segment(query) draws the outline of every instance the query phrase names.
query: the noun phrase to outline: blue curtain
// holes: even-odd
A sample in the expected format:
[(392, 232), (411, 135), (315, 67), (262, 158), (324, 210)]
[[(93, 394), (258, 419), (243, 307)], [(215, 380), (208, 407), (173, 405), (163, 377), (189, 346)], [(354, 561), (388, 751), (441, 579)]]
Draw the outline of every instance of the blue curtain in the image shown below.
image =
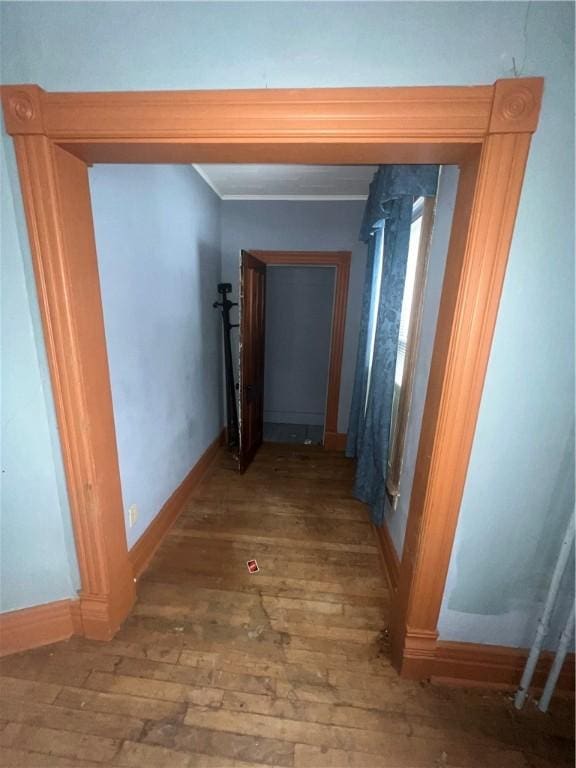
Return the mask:
[[(357, 361), (347, 441), (346, 455), (357, 459), (354, 495), (371, 506), (373, 523), (382, 526), (384, 515), (385, 486), (399, 329), (408, 253), (413, 202), (416, 197), (435, 196), (438, 176), (438, 166), (426, 165), (389, 165), (379, 167), (371, 184), (360, 233), (360, 239), (368, 244), (368, 253)], [(377, 257), (382, 253), (382, 261)]]

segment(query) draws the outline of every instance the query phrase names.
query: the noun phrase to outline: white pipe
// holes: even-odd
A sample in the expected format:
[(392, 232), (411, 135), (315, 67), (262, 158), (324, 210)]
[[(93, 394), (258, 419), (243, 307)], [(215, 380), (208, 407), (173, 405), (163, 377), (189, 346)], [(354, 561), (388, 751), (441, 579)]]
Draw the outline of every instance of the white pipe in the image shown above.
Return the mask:
[(566, 531), (551, 581), (542, 616), (539, 620), (535, 638), (521, 679), (520, 685), (516, 693), (514, 702), (516, 709), (521, 709), (526, 699), (528, 691), (546, 634), (549, 628), (550, 616), (554, 607), (560, 584), (569, 556), (574, 538), (575, 526), (575, 513), (573, 509)]
[(567, 622), (561, 636), (557, 652), (541, 697), (538, 704), (539, 710), (543, 712), (547, 711), (552, 696), (568, 650), (568, 646), (574, 629), (575, 611), (575, 605), (573, 601)]

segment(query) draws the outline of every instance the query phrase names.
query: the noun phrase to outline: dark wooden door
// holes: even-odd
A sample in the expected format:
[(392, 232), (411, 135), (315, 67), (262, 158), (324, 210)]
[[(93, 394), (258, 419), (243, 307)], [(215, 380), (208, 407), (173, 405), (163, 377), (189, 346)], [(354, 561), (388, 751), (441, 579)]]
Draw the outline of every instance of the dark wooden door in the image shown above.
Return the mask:
[(240, 294), (241, 308), (240, 331), (240, 439), (239, 462), (240, 472), (244, 472), (252, 460), (263, 438), (265, 325), (265, 301), (266, 265), (247, 251), (241, 251), (241, 285)]

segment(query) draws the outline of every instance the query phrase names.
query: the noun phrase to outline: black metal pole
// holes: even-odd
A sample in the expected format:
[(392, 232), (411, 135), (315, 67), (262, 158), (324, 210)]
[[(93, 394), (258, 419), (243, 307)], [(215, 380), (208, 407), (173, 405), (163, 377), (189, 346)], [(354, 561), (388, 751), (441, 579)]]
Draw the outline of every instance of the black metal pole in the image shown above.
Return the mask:
[(239, 448), (239, 428), (232, 356), (230, 332), (232, 328), (238, 327), (238, 324), (230, 324), (230, 309), (238, 304), (227, 299), (227, 294), (231, 292), (232, 288), (231, 284), (221, 283), (217, 285), (218, 293), (222, 295), (222, 301), (213, 303), (214, 308), (221, 307), (221, 312), (223, 324), (224, 354), (226, 386), (227, 428), (227, 440), (228, 448), (232, 450)]

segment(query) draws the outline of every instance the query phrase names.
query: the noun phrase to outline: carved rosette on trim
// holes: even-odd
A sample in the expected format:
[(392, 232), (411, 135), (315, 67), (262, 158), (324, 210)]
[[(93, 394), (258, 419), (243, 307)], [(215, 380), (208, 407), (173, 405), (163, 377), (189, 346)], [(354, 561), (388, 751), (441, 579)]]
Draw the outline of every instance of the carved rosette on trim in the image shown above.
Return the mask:
[(16, 92), (9, 97), (9, 108), (12, 114), (19, 120), (23, 122), (27, 122), (33, 119), (35, 112), (32, 102), (26, 93), (22, 92)]
[(7, 131), (10, 135), (23, 134), (39, 134), (43, 133), (42, 117), (40, 101), (40, 95), (42, 91), (38, 86), (4, 86), (2, 90), (2, 98), (4, 106), (4, 117)]
[(543, 82), (541, 78), (525, 78), (520, 81), (510, 80), (496, 81), (490, 122), (489, 133), (511, 133), (526, 132), (531, 133), (536, 130), (543, 87)]
[(521, 88), (509, 94), (502, 103), (501, 108), (502, 117), (507, 120), (516, 120), (523, 119), (529, 116), (534, 109), (535, 105), (535, 100), (534, 96), (530, 90), (526, 88)]

